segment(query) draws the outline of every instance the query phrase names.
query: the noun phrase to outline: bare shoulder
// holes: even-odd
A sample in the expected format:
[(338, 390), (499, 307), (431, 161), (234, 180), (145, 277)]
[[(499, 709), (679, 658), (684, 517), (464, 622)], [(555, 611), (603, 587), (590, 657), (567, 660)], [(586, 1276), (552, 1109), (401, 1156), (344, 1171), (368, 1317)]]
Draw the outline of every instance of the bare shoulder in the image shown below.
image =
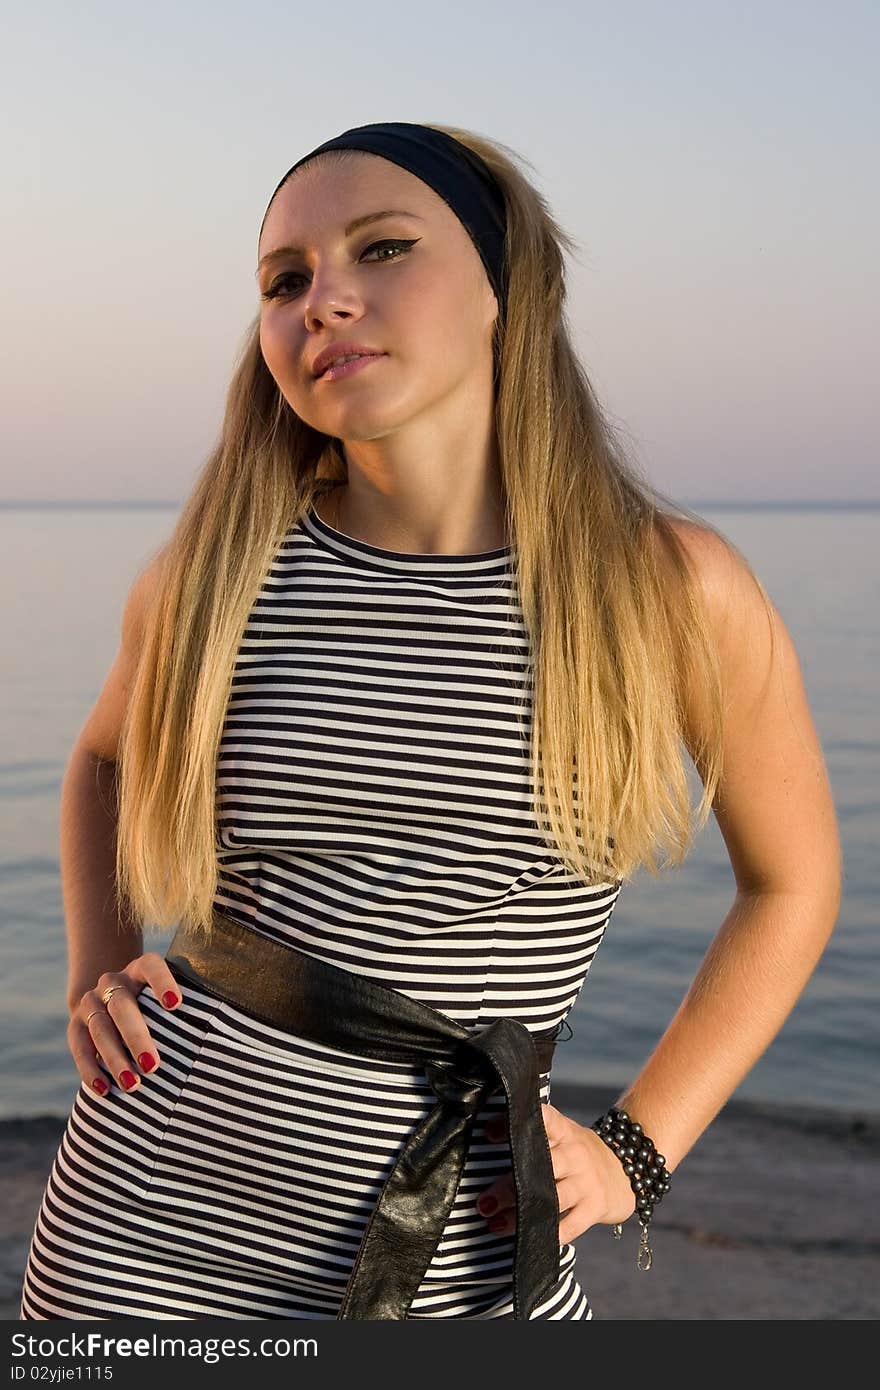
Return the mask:
[[(789, 644), (791, 658), (794, 654), (790, 636), (764, 587), (735, 545), (710, 527), (686, 518), (665, 516), (698, 589), (717, 653), (726, 703), (734, 710), (743, 711), (753, 703), (771, 675), (774, 648), (781, 642)], [(707, 732), (705, 725), (708, 709), (702, 671), (687, 673), (689, 750)]]
[(166, 558), (167, 547), (163, 546), (144, 566), (138, 573), (131, 585), (124, 605), (121, 626), (123, 643), (137, 650), (143, 637), (146, 621), (158, 592)]
[(159, 590), (167, 550), (163, 546), (138, 573), (131, 585), (123, 607), (120, 640), (116, 656), (97, 699), (78, 736), (77, 747), (83, 747), (102, 761), (116, 761), (121, 731), (142, 645), (147, 619)]
[[(754, 699), (769, 677), (774, 660), (783, 655), (790, 662), (796, 659), (792, 640), (778, 611), (759, 577), (733, 542), (709, 526), (687, 519), (666, 514), (666, 521), (676, 540), (700, 595), (719, 659), (727, 693), (741, 703)], [(698, 672), (691, 682), (691, 698), (695, 720), (703, 716), (696, 707), (703, 697)], [(664, 547), (660, 545), (661, 565), (669, 563)]]
[[(718, 656), (723, 698), (722, 776), (713, 807), (739, 886), (801, 890), (808, 886), (834, 894), (839, 883), (839, 846), (833, 802), (821, 744), (811, 711), (794, 638), (761, 581), (734, 545), (708, 527), (684, 519), (669, 519), (695, 578), (699, 583)], [(710, 733), (706, 685), (697, 669), (686, 680), (685, 743), (699, 771), (698, 751)]]
[(766, 609), (760, 589), (755, 583), (753, 574), (733, 545), (709, 526), (688, 519), (667, 514), (666, 521), (678, 541), (692, 575), (699, 583), (702, 594), (713, 622), (717, 625), (735, 615), (737, 607), (751, 603), (766, 614)]

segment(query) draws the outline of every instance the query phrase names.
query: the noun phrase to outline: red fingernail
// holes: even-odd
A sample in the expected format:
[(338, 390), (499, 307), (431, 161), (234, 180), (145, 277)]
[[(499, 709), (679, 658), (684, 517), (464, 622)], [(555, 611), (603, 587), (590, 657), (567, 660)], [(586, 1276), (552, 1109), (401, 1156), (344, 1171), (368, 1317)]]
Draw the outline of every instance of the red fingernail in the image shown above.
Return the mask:
[(128, 1070), (125, 1070), (120, 1073), (119, 1080), (123, 1088), (127, 1090), (132, 1088), (136, 1083), (136, 1076)]
[(138, 1063), (142, 1070), (148, 1072), (155, 1068), (157, 1064), (157, 1059), (150, 1053), (145, 1051), (138, 1055)]
[(496, 1210), (498, 1203), (497, 1199), (490, 1194), (484, 1194), (479, 1200), (478, 1205), (481, 1212), (485, 1215), (489, 1215)]
[(163, 993), (162, 998), (163, 1005), (169, 1008), (173, 1007), (178, 1001), (178, 995), (172, 991), (170, 990)]
[(102, 1095), (106, 1093), (108, 1089), (107, 1083), (101, 1078), (97, 1078), (91, 1083), (93, 1088), (98, 1094)]

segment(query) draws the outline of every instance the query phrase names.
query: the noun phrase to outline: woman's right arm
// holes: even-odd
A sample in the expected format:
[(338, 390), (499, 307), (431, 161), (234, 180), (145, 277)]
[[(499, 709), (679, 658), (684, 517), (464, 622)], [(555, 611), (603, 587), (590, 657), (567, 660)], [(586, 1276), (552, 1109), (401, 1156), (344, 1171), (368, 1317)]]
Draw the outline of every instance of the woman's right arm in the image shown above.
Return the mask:
[[(120, 734), (142, 639), (146, 615), (155, 592), (162, 556), (161, 552), (134, 581), (124, 607), (120, 647), (102, 689), (74, 745), (63, 779), (60, 804), (60, 854), (63, 903), (68, 947), (68, 1040), (80, 1074), (90, 1085), (100, 1074), (95, 1067), (96, 1049), (113, 1073), (119, 1077), (143, 1051), (159, 1056), (135, 997), (147, 982), (160, 1000), (165, 990), (173, 990), (179, 1002), (182, 992), (162, 956), (152, 951), (144, 955), (141, 925), (127, 916), (116, 892), (116, 843), (117, 815), (115, 774)], [(113, 982), (127, 986), (115, 993), (105, 1011), (100, 992)], [(86, 1015), (94, 1009), (101, 1009), (86, 1026)]]
[(87, 989), (93, 988), (101, 972), (121, 970), (143, 950), (143, 936), (139, 924), (126, 919), (117, 900), (115, 887), (116, 839), (115, 762), (98, 757), (89, 747), (78, 741), (71, 755), (62, 785), (60, 808), (60, 853), (62, 894), (68, 946), (68, 977), (67, 1000), (69, 1012), (73, 1013)]

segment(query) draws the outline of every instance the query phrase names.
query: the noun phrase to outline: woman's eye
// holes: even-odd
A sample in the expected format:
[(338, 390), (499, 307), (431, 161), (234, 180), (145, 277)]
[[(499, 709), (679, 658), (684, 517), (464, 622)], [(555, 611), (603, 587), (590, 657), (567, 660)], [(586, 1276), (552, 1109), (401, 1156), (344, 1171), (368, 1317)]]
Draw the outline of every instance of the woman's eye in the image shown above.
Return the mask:
[[(378, 258), (377, 263), (397, 260), (401, 255), (406, 254), (419, 238), (408, 240), (384, 240), (373, 243), (365, 249), (361, 256), (366, 256), (370, 251), (388, 248), (397, 254), (390, 256)], [(283, 286), (290, 281), (302, 280), (302, 276), (293, 272), (286, 272), (275, 279), (270, 287), (261, 297), (266, 300), (275, 298), (284, 293)]]

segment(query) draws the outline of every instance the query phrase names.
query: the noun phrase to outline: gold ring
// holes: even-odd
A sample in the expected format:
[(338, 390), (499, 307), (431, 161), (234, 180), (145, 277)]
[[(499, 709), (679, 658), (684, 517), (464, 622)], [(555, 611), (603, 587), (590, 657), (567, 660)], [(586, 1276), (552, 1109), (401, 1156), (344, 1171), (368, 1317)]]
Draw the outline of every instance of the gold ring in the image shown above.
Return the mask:
[(115, 991), (126, 988), (122, 985), (118, 985), (109, 987), (102, 993), (102, 999), (105, 1006), (108, 1006), (110, 998)]
[(87, 1027), (89, 1022), (89, 1021), (92, 1016), (97, 1013), (106, 1012), (106, 1009), (98, 1008), (90, 1012), (85, 1021)]

